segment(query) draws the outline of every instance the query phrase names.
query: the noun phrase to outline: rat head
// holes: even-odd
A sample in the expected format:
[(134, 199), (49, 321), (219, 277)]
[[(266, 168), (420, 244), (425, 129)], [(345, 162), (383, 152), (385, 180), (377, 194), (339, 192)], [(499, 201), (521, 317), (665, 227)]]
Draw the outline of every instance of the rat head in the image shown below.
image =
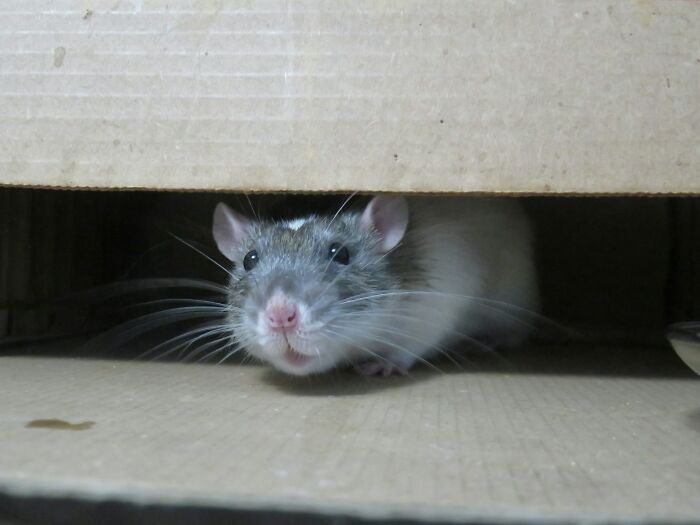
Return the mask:
[(233, 264), (229, 288), (230, 324), (234, 339), (252, 355), (287, 373), (298, 375), (322, 372), (349, 362), (362, 354), (373, 318), (388, 298), (371, 296), (397, 287), (399, 283), (391, 274), (386, 254), (399, 244), (408, 225), (408, 206), (404, 198), (380, 196), (373, 198), (362, 213), (348, 212), (332, 218), (312, 216), (284, 222), (253, 221), (220, 203), (214, 212), (213, 235), (219, 249)]

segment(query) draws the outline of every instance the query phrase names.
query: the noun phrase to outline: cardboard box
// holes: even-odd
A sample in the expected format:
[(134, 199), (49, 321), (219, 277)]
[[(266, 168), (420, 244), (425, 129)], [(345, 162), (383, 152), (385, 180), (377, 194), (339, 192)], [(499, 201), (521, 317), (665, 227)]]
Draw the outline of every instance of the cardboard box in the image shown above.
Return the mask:
[(0, 7), (0, 84), (1, 184), (61, 187), (136, 188), (265, 191), (355, 191), (558, 193), (691, 193), (700, 191), (700, 89), (700, 10), (693, 1), (530, 1), (525, 4), (491, 0), (430, 2), (425, 0), (340, 2), (224, 1), (8, 0)]
[[(207, 523), (700, 523), (700, 383), (659, 339), (665, 323), (699, 316), (698, 199), (630, 199), (528, 201), (542, 235), (540, 250), (546, 312), (567, 323), (583, 323), (594, 337), (586, 344), (556, 346), (536, 343), (504, 358), (480, 356), (464, 371), (442, 364), (444, 375), (418, 369), (410, 378), (364, 379), (345, 373), (294, 381), (256, 366), (203, 366), (65, 357), (77, 349), (69, 344), (49, 357), (31, 344), (0, 360), (0, 521), (11, 523), (81, 522)], [(0, 5), (0, 185), (26, 187), (271, 192), (394, 192), (544, 194), (700, 194), (700, 6), (684, 0), (620, 2), (392, 1), (229, 1), (9, 0)], [(160, 208), (177, 215), (206, 204), (211, 195), (164, 195), (1, 189), (0, 198), (0, 335), (39, 334), (56, 322), (46, 308), (52, 297), (117, 277), (150, 238), (138, 218)]]
[[(385, 518), (468, 523), (696, 523), (700, 510), (700, 412), (697, 404), (700, 382), (669, 353), (655, 357), (646, 369), (634, 362), (649, 349), (629, 348), (618, 367), (606, 355), (620, 355), (618, 349), (568, 348), (526, 349), (506, 367), (482, 358), (462, 372), (443, 364), (445, 375), (418, 370), (410, 378), (366, 379), (347, 372), (316, 378), (288, 378), (258, 366), (217, 366), (37, 358), (3, 358), (0, 370), (3, 398), (1, 418), (0, 488), (7, 494), (72, 498), (75, 517), (103, 500), (165, 506), (175, 510), (195, 506), (227, 512), (230, 522), (250, 513), (257, 521), (277, 512), (305, 524), (298, 514), (311, 513), (319, 523), (336, 523), (330, 517), (345, 516), (349, 523)], [(29, 513), (14, 500), (15, 516), (27, 519)]]

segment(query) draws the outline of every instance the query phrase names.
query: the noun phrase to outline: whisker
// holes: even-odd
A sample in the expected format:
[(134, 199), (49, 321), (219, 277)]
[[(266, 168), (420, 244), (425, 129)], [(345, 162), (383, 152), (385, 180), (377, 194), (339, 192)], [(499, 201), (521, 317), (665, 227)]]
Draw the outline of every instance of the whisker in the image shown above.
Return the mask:
[(244, 195), (247, 201), (253, 215), (253, 216), (257, 222), (260, 222), (260, 217), (259, 215), (254, 208), (251, 200), (248, 194), (249, 193), (244, 193)]
[[(372, 314), (373, 318), (381, 317), (386, 318), (407, 320), (413, 322), (422, 322), (433, 326), (436, 324), (422, 317), (401, 314), (397, 314), (386, 312), (377, 312)], [(494, 349), (475, 338), (453, 328), (450, 333), (472, 342), (476, 346), (486, 351), (493, 351)], [(334, 317), (331, 321), (342, 320), (349, 317), (365, 317), (368, 315), (364, 312), (351, 312)]]
[[(160, 343), (138, 356), (138, 359), (143, 359), (152, 354), (158, 351), (158, 350), (181, 340), (203, 332), (209, 334), (210, 330), (218, 328), (223, 328), (224, 325), (213, 325), (207, 323), (207, 324), (200, 326), (181, 334), (179, 334)], [(156, 359), (161, 358), (169, 354), (165, 354), (157, 357)], [(179, 346), (175, 347), (179, 349)]]
[[(369, 354), (373, 357), (389, 364), (393, 364), (390, 360), (371, 350), (363, 346), (358, 344), (351, 338), (331, 329), (326, 330), (327, 333), (346, 340), (351, 342), (354, 346), (364, 351)], [(333, 341), (329, 337), (329, 340)]]
[[(494, 357), (512, 369), (518, 369), (517, 365), (502, 355), (498, 350), (475, 338), (457, 330), (452, 329), (451, 334), (466, 340), (490, 356)], [(451, 356), (454, 355), (466, 362), (471, 366), (475, 366), (475, 362), (468, 358), (465, 353), (454, 350), (447, 349), (441, 346), (435, 345), (429, 346), (436, 349), (443, 355), (447, 357), (460, 368), (462, 368), (460, 364)], [(387, 332), (410, 338), (425, 343), (425, 341), (396, 330), (389, 329), (370, 323), (359, 323), (356, 321), (352, 320), (348, 322), (343, 322), (348, 326), (359, 325), (371, 327)], [(432, 325), (433, 323), (425, 319), (415, 316), (379, 312), (372, 315), (374, 318), (379, 317), (384, 317), (409, 320), (412, 322), (422, 322)], [(342, 320), (346, 317), (362, 317), (367, 315), (362, 312), (353, 312), (348, 314), (342, 315), (334, 318), (334, 320)]]
[(233, 277), (232, 272), (228, 270), (223, 266), (212, 258), (199, 249), (194, 246), (178, 236), (170, 232), (169, 232), (173, 237), (195, 251), (217, 266), (218, 267), (231, 277)]
[[(563, 332), (570, 336), (575, 336), (580, 337), (580, 334), (544, 316), (533, 311), (514, 304), (482, 297), (426, 290), (393, 290), (395, 291), (377, 292), (373, 292), (352, 296), (337, 303), (344, 305), (386, 297), (397, 296), (412, 296), (429, 295), (456, 298), (473, 301), (476, 303), (485, 303), (481, 306), (489, 307), (487, 306), (495, 305), (521, 312), (531, 317)], [(512, 316), (512, 314), (493, 308), (504, 315)], [(516, 317), (512, 317), (523, 323), (527, 322)]]
[(189, 348), (196, 342), (203, 339), (207, 339), (211, 337), (219, 334), (224, 333), (230, 334), (230, 327), (224, 326), (219, 328), (213, 329), (192, 339), (189, 341), (181, 344), (182, 347), (177, 356), (178, 359), (183, 359), (183, 357)]
[(131, 308), (154, 305), (161, 304), (187, 304), (205, 306), (213, 306), (220, 307), (223, 313), (236, 308), (231, 305), (226, 303), (222, 303), (210, 300), (189, 298), (165, 298), (163, 299), (159, 299), (134, 303), (127, 305), (127, 308)]
[[(472, 366), (475, 363), (467, 357), (465, 353), (436, 344), (429, 345), (425, 340), (408, 334), (369, 322), (361, 324), (365, 326), (372, 327), (387, 333), (391, 333), (414, 340), (424, 344), (429, 348), (434, 348), (461, 369), (463, 365), (456, 361), (453, 355)], [(436, 324), (424, 318), (402, 314), (396, 314), (384, 312), (377, 312), (372, 314), (373, 319), (379, 317), (425, 323), (430, 326)], [(466, 340), (481, 350), (490, 353), (496, 352), (496, 350), (479, 340), (455, 329), (451, 329), (450, 335)], [(332, 324), (336, 321), (342, 321), (343, 325), (352, 326), (361, 323), (351, 319), (348, 323), (345, 319), (348, 317), (366, 317), (366, 312), (353, 312), (341, 315), (335, 317), (327, 323)], [(335, 323), (334, 326), (340, 326)]]
[(128, 279), (128, 277), (148, 255), (170, 243), (171, 239), (167, 239), (159, 242), (148, 248), (137, 256), (135, 260), (132, 262), (122, 274), (122, 279)]
[(103, 302), (112, 298), (156, 289), (161, 290), (176, 288), (208, 290), (217, 294), (225, 295), (229, 292), (226, 287), (206, 280), (179, 278), (152, 278), (148, 279), (135, 279), (124, 281), (119, 281), (91, 288), (53, 301), (57, 305), (67, 305)]
[[(448, 352), (445, 348), (437, 344), (430, 344), (425, 340), (387, 327), (379, 326), (373, 323), (365, 323), (354, 321), (344, 324), (344, 327), (357, 327), (361, 328), (364, 327), (373, 328), (384, 333), (395, 335), (416, 341), (426, 346), (426, 348), (431, 348), (437, 350), (439, 354), (448, 358), (453, 364), (459, 368), (462, 368), (460, 363), (457, 362)], [(333, 325), (337, 327), (339, 325)]]
[[(225, 357), (215, 364), (220, 365), (222, 364), (231, 357), (235, 354), (243, 350), (242, 346), (239, 345), (225, 355)], [(246, 361), (244, 359), (244, 361), (242, 363)]]
[[(217, 333), (225, 332), (226, 334), (224, 336), (205, 343), (199, 346), (183, 358), (182, 361), (185, 362), (192, 361), (196, 356), (200, 354), (207, 349), (211, 347), (229, 340), (233, 337), (229, 329)], [(211, 333), (207, 336), (217, 335), (215, 333)]]
[[(366, 337), (370, 334), (363, 334), (363, 337), (368, 339), (371, 341), (375, 341), (381, 344), (389, 345), (394, 348), (413, 357), (418, 361), (440, 373), (444, 374), (445, 372), (435, 365), (431, 363), (427, 360), (410, 351), (405, 348), (398, 345), (377, 337), (371, 337), (373, 338)], [(360, 346), (353, 339), (341, 335), (336, 332), (336, 335), (343, 337), (348, 340), (352, 341), (355, 346)], [(386, 361), (391, 362), (389, 359), (385, 359)], [(334, 327), (339, 328), (335, 324)], [(374, 354), (375, 356), (378, 354)]]
[[(232, 338), (230, 337), (222, 339), (224, 343), (217, 348), (206, 353), (195, 362), (197, 363), (201, 363), (211, 359), (215, 355), (223, 351), (229, 347), (233, 343), (231, 342)], [(221, 342), (222, 340), (217, 340)]]
[(401, 241), (395, 246), (389, 250), (377, 259), (371, 261), (361, 267), (362, 270), (366, 269), (370, 264), (374, 265), (381, 261), (385, 258), (390, 255), (400, 247), (403, 246), (403, 241)]
[(335, 220), (352, 198), (358, 194), (358, 191), (354, 191), (351, 195), (347, 197), (333, 216), (326, 227), (324, 233), (326, 233)]
[(222, 317), (221, 311), (217, 308), (202, 306), (195, 307), (182, 307), (169, 309), (144, 315), (121, 324), (100, 334), (96, 337), (86, 342), (84, 346), (88, 347), (108, 342), (113, 349), (155, 328), (184, 321), (210, 317)]
[[(320, 302), (325, 296), (327, 292), (344, 274), (348, 267), (343, 267), (337, 274), (329, 283), (324, 289), (318, 296), (316, 300), (310, 305), (310, 309), (313, 310)], [(325, 274), (331, 262), (330, 260), (323, 272)]]

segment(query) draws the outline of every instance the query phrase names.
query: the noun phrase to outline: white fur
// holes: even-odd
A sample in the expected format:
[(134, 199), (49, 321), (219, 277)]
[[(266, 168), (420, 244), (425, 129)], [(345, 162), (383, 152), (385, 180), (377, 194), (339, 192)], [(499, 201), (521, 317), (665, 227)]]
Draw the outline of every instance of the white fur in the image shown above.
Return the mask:
[(295, 230), (295, 231), (302, 227), (309, 219), (307, 218), (298, 218), (300, 219), (295, 219), (287, 222), (285, 226), (290, 229)]
[[(410, 199), (410, 226), (403, 243), (415, 243), (420, 260), (415, 263), (428, 269), (428, 286), (408, 286), (428, 293), (396, 298), (376, 319), (377, 327), (366, 344), (377, 348), (377, 340), (384, 340), (379, 349), (380, 355), (401, 369), (407, 369), (418, 360), (422, 360), (439, 351), (436, 345), (450, 345), (463, 334), (468, 337), (484, 337), (490, 346), (514, 345), (526, 338), (531, 328), (522, 310), (505, 308), (494, 302), (480, 302), (470, 296), (516, 305), (521, 308), (535, 311), (539, 306), (530, 227), (518, 203), (507, 199), (448, 199)], [(366, 358), (366, 354), (358, 352), (356, 359)]]

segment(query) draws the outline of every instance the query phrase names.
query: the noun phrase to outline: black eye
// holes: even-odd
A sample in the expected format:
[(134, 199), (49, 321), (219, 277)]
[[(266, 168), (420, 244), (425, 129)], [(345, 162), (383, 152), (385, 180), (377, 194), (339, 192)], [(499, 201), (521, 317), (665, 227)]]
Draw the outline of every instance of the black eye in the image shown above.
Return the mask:
[(340, 264), (347, 265), (349, 262), (349, 253), (346, 247), (343, 246), (339, 243), (332, 243), (329, 248), (328, 257), (336, 262)]
[(252, 250), (246, 254), (243, 261), (243, 266), (246, 271), (250, 271), (256, 266), (259, 260), (258, 255), (256, 250)]

